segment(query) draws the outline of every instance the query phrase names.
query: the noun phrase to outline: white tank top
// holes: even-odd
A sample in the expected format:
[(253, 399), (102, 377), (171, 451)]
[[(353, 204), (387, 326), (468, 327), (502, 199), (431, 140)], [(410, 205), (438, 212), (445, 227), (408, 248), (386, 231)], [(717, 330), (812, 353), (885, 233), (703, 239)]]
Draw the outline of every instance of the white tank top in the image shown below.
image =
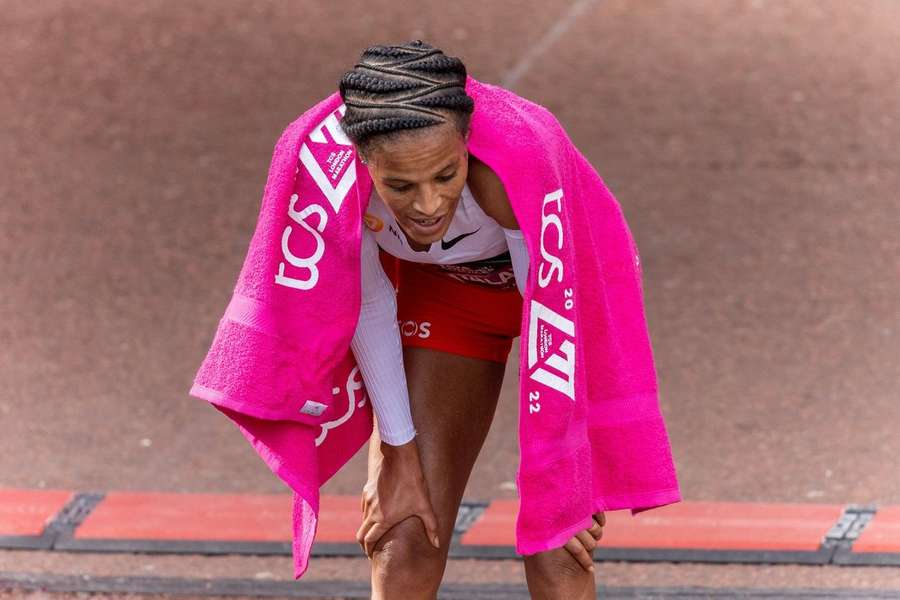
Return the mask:
[(481, 209), (466, 183), (446, 233), (442, 239), (431, 244), (427, 250), (417, 251), (411, 248), (405, 235), (374, 187), (365, 217), (366, 226), (374, 232), (377, 243), (384, 251), (400, 259), (418, 263), (441, 264), (459, 264), (497, 257), (508, 251), (508, 245), (501, 226)]

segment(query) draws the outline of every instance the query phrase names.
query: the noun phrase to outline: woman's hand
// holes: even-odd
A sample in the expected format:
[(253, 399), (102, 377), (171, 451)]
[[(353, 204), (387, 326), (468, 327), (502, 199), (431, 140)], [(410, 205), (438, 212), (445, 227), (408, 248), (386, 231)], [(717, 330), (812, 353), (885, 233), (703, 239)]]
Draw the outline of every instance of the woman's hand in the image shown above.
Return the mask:
[(602, 537), (602, 529), (606, 521), (604, 512), (598, 512), (593, 515), (593, 523), (590, 528), (580, 531), (567, 542), (564, 546), (573, 556), (585, 570), (592, 572), (594, 571), (592, 552), (597, 545), (597, 543)]
[(372, 558), (375, 546), (384, 533), (397, 523), (412, 515), (418, 516), (424, 524), (427, 537), (435, 547), (439, 548), (437, 520), (430, 501), (415, 439), (398, 447), (380, 442), (381, 455), (369, 464), (375, 467), (370, 468), (368, 480), (363, 489), (361, 503), (363, 522), (356, 534), (356, 538), (368, 557)]

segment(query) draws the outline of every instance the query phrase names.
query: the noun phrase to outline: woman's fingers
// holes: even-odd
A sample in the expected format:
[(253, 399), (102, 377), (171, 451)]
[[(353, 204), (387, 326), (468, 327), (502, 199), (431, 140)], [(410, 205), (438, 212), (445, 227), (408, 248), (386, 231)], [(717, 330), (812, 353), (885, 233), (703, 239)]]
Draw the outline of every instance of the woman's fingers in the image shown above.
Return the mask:
[(440, 548), (438, 532), (438, 524), (437, 519), (429, 503), (428, 507), (418, 512), (417, 514), (424, 524), (427, 536), (431, 544), (436, 548)]
[(362, 541), (366, 538), (366, 533), (371, 526), (368, 521), (363, 521), (363, 524), (358, 527), (360, 528), (356, 530), (356, 540), (359, 544), (359, 547), (365, 550), (366, 548)]
[(364, 537), (364, 549), (367, 557), (371, 559), (376, 545), (386, 531), (386, 529), (379, 523), (375, 523), (367, 532)]
[(593, 559), (582, 542), (576, 535), (568, 541), (563, 547), (570, 553), (586, 571), (594, 572)]
[(592, 515), (592, 525), (586, 530), (595, 540), (599, 541), (602, 537), (603, 532), (602, 529), (606, 522), (605, 514), (601, 512)]
[(575, 537), (579, 539), (584, 547), (588, 552), (592, 552), (597, 546), (597, 542), (595, 538), (586, 530), (582, 530), (577, 533)]
[(372, 527), (373, 523), (370, 519), (366, 518), (361, 525), (356, 533), (356, 539), (359, 544), (364, 551), (365, 549), (364, 540), (368, 530)]
[(564, 546), (573, 556), (585, 570), (592, 572), (594, 571), (592, 551), (596, 548), (597, 540), (590, 530), (581, 530), (574, 535)]
[(600, 540), (602, 537), (602, 527), (595, 519), (592, 523), (591, 527), (585, 530), (595, 540)]

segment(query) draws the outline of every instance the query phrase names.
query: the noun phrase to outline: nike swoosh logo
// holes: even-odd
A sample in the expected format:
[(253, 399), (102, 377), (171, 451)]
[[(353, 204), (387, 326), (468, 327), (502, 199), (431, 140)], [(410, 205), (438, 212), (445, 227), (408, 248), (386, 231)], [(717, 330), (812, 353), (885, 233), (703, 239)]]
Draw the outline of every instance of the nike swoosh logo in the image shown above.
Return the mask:
[(452, 239), (448, 242), (441, 239), (441, 248), (445, 251), (451, 248), (463, 239), (478, 232), (481, 229), (479, 228), (472, 232), (462, 234)]

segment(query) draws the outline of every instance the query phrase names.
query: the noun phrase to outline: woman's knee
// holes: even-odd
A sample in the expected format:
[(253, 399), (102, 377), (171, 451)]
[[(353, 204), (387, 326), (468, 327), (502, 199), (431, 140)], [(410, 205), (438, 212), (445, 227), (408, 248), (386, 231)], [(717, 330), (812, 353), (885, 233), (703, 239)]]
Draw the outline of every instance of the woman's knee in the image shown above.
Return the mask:
[(409, 517), (392, 527), (375, 546), (372, 561), (373, 575), (390, 587), (398, 587), (409, 590), (436, 590), (442, 578), (447, 556), (446, 540), (442, 540), (442, 548), (435, 548), (427, 539), (423, 524), (418, 517)]
[(595, 591), (594, 574), (586, 570), (564, 547), (551, 550), (524, 557), (524, 562), (527, 582), (534, 598), (592, 598)]

